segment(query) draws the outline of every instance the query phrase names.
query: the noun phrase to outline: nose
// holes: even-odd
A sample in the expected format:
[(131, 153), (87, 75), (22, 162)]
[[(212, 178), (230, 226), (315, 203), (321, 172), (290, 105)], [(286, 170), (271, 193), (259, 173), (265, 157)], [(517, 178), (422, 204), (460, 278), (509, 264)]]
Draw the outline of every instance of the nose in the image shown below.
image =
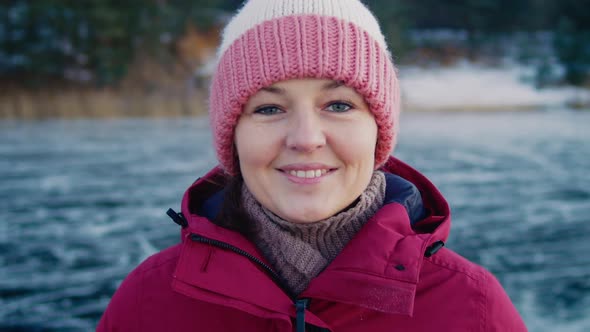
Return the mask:
[(289, 120), (286, 138), (286, 146), (290, 149), (302, 152), (311, 152), (326, 145), (326, 137), (324, 132), (325, 128), (323, 127), (320, 114), (313, 109), (308, 107), (304, 109), (294, 110)]

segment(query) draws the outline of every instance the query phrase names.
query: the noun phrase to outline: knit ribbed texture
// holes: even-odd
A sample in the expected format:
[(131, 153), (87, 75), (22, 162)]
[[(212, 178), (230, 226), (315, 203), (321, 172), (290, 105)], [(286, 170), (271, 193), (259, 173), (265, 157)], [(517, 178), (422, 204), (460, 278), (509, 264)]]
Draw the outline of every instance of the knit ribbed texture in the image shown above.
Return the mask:
[[(378, 127), (378, 136), (375, 154), (375, 169), (386, 161), (396, 142), (400, 103), (399, 88), (395, 69), (376, 20), (364, 5), (356, 0), (318, 0), (314, 1), (292, 0), (250, 0), (224, 30), (224, 41), (220, 50), (217, 70), (213, 75), (210, 94), (210, 119), (217, 156), (223, 169), (230, 174), (237, 174), (239, 165), (235, 164), (234, 131), (246, 100), (261, 88), (285, 80), (299, 78), (319, 78), (337, 80), (354, 89), (366, 99)], [(238, 22), (251, 22), (242, 26)]]
[(358, 199), (354, 206), (327, 219), (309, 224), (297, 224), (286, 221), (277, 216), (259, 204), (244, 184), (242, 191), (242, 198), (245, 209), (254, 222), (255, 231), (254, 242), (285, 282), (293, 294), (299, 294), (306, 289), (310, 281), (315, 277), (334, 259), (361, 228), (378, 210), (383, 204), (385, 195), (386, 183), (384, 174), (379, 171), (375, 171), (368, 186)]
[(246, 31), (263, 22), (287, 16), (314, 15), (330, 17), (336, 17), (361, 27), (370, 34), (372, 38), (380, 44), (383, 49), (387, 49), (387, 46), (378, 24), (369, 10), (360, 2), (356, 0), (284, 0), (280, 1), (272, 0), (260, 0), (256, 1), (247, 1), (238, 14), (225, 27), (218, 53), (222, 53), (226, 51), (232, 43)]

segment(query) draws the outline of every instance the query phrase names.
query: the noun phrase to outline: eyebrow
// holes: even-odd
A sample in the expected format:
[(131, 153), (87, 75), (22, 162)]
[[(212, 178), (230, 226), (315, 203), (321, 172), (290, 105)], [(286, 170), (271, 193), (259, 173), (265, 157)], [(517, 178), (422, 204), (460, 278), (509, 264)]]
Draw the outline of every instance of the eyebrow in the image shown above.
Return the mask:
[(280, 94), (281, 95), (285, 93), (285, 90), (284, 89), (272, 86), (268, 86), (270, 87), (264, 87), (259, 90), (264, 91), (271, 93), (278, 94)]
[(338, 88), (345, 85), (343, 81), (331, 81), (327, 83), (322, 87), (322, 90), (330, 90)]
[[(330, 81), (322, 86), (321, 90), (330, 90), (338, 88), (345, 85), (342, 81)], [(260, 90), (265, 91), (270, 93), (282, 95), (285, 94), (285, 90), (281, 88), (274, 86), (267, 86), (269, 87), (264, 87)]]

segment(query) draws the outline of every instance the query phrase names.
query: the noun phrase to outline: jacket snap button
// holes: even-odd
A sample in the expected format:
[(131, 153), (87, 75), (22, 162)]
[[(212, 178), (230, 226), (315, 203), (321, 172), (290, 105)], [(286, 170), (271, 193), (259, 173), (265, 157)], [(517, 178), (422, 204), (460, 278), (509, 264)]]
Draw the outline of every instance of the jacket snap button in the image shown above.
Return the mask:
[(399, 264), (395, 266), (395, 269), (399, 271), (403, 271), (405, 270), (405, 266), (401, 264)]

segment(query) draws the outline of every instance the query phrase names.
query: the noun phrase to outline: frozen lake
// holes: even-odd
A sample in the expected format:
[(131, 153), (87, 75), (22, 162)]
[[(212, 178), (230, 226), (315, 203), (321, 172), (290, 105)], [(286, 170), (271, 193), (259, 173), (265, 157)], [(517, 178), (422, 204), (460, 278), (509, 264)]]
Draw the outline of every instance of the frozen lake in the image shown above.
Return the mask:
[[(192, 182), (215, 164), (206, 119), (183, 119), (48, 121), (34, 122), (0, 121), (0, 331), (92, 331), (119, 283), (133, 267), (148, 256), (179, 241), (179, 229), (164, 213), (170, 207), (178, 210), (183, 192)], [(555, 111), (551, 112), (405, 114), (402, 118), (402, 132), (395, 155), (429, 176), (451, 203), (453, 214), (453, 226), (448, 246), (464, 256), (481, 264), (497, 275), (532, 331), (590, 331), (590, 122), (590, 112)]]

